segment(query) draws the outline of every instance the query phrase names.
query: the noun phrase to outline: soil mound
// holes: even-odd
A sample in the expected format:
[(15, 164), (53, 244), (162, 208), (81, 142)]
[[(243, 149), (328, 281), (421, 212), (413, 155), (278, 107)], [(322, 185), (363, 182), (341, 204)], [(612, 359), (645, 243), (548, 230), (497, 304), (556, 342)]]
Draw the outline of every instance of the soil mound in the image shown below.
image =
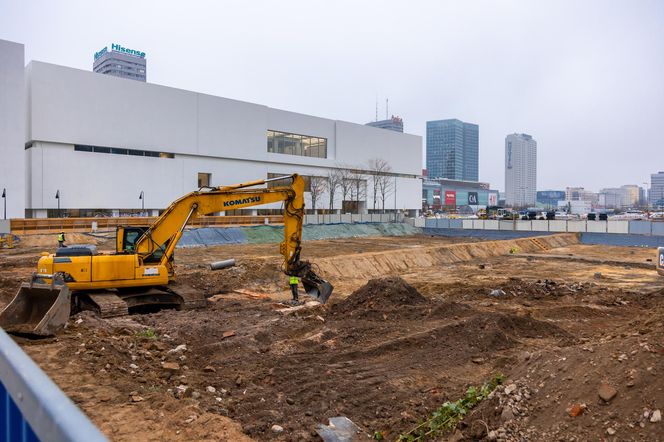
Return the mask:
[(419, 305), (427, 303), (427, 300), (412, 286), (399, 277), (373, 278), (366, 284), (354, 292), (348, 297), (336, 305), (335, 311), (341, 313), (348, 313), (390, 309), (395, 307)]

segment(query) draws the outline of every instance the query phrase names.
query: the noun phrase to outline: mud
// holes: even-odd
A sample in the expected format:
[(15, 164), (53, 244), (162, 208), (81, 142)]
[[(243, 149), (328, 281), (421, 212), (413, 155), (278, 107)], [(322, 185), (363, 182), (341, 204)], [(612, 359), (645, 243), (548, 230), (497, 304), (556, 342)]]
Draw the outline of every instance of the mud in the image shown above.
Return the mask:
[[(199, 289), (209, 296), (208, 309), (197, 311), (168, 311), (103, 320), (86, 313), (72, 318), (62, 336), (37, 342), (17, 338), (21, 345), (112, 440), (319, 440), (313, 429), (333, 416), (347, 416), (369, 434), (378, 431), (389, 441), (413, 427), (445, 401), (461, 398), (469, 385), (477, 385), (499, 372), (506, 376), (505, 385), (516, 385), (509, 394), (502, 390), (472, 412), (459, 428), (458, 436), (470, 440), (486, 439), (491, 431), (503, 440), (609, 440), (608, 427), (619, 440), (662, 440), (662, 423), (652, 423), (643, 415), (664, 408), (664, 281), (649, 269), (545, 259), (557, 249), (540, 250), (538, 259), (511, 255), (473, 254), (491, 247), (453, 249), (444, 253), (461, 258), (446, 264), (409, 257), (406, 271), (368, 281), (363, 271), (330, 278), (336, 289), (330, 305), (288, 309), (276, 302), (288, 299), (287, 279), (278, 270), (280, 260), (273, 247), (263, 246), (245, 250), (220, 247), (178, 254), (179, 284)], [(4, 290), (31, 272), (28, 255), (0, 255), (0, 285)], [(424, 238), (380, 238), (373, 253), (389, 253), (388, 242), (405, 241), (405, 249), (392, 244), (395, 256), (411, 255), (430, 246)], [(642, 262), (655, 251), (614, 247), (611, 251), (613, 261)], [(325, 258), (333, 266), (347, 259), (336, 242), (305, 243), (305, 249), (337, 251)], [(200, 262), (214, 256), (237, 258), (238, 267), (218, 272), (208, 271)], [(602, 382), (609, 382), (619, 393), (609, 404), (598, 399), (597, 390)], [(601, 256), (596, 247), (564, 244), (566, 254)], [(567, 410), (575, 404), (586, 404), (585, 413), (573, 419)], [(368, 240), (362, 239), (354, 250), (363, 250)], [(281, 434), (271, 431), (273, 424), (285, 428)], [(4, 266), (15, 258), (20, 265)], [(490, 295), (499, 288), (505, 295)], [(507, 407), (513, 417), (504, 419)], [(352, 251), (352, 240), (344, 240)]]

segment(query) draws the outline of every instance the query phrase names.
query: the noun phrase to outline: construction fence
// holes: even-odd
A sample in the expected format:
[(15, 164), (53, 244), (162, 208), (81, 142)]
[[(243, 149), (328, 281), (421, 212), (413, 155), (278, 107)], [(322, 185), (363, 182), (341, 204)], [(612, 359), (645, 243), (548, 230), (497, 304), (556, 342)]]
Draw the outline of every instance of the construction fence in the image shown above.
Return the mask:
[(0, 439), (4, 441), (29, 441), (86, 442), (107, 441), (105, 437), (81, 411), (4, 331), (0, 328)]
[(658, 221), (634, 220), (597, 221), (577, 220), (488, 220), (466, 219), (411, 218), (406, 221), (415, 227), (442, 229), (490, 230), (507, 231), (540, 232), (563, 233), (561, 232), (578, 233), (634, 234), (643, 235), (664, 236), (664, 222)]

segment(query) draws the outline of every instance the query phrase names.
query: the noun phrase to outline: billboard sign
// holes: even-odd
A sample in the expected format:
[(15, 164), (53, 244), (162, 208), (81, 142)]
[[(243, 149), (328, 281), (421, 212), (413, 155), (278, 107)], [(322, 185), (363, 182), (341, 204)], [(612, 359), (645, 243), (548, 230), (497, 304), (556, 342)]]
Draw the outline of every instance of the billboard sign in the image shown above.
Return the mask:
[(445, 205), (456, 205), (456, 191), (450, 190), (445, 190)]
[(468, 192), (468, 205), (478, 205), (478, 193), (476, 192)]
[(491, 206), (497, 206), (498, 204), (498, 194), (494, 193), (489, 193), (488, 198), (488, 205)]

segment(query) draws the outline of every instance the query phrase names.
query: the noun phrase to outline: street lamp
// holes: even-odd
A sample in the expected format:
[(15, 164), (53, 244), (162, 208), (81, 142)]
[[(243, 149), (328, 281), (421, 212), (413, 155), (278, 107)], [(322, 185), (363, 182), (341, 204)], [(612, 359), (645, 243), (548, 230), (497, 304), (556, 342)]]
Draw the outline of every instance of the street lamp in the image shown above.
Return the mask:
[(141, 200), (142, 210), (141, 216), (144, 216), (144, 191), (141, 191), (139, 196), (139, 200)]
[(6, 205), (6, 188), (3, 188), (2, 195), (3, 200), (4, 204), (4, 218), (6, 221), (6, 212), (7, 214)]
[(58, 217), (61, 217), (60, 208), (60, 197), (59, 190), (60, 189), (56, 190), (55, 198), (57, 201), (57, 209)]

